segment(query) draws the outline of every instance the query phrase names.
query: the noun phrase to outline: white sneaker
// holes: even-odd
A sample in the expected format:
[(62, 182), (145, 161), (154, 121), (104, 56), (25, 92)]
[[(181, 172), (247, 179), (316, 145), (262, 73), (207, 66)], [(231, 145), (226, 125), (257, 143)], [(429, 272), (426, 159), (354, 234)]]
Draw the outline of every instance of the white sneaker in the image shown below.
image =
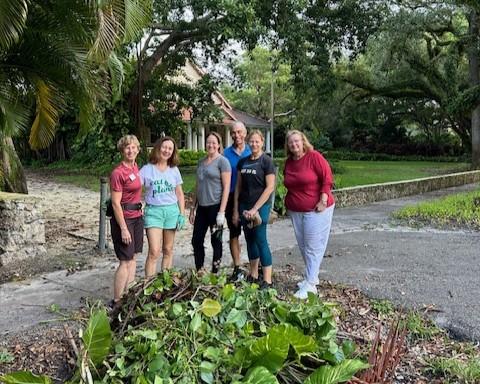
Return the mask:
[(303, 300), (308, 298), (308, 293), (310, 292), (314, 294), (317, 294), (317, 290), (316, 286), (311, 284), (307, 282), (305, 282), (300, 289), (296, 292), (295, 291), (294, 297), (298, 298)]
[(304, 284), (305, 285), (307, 282), (304, 278), (304, 280), (298, 282), (297, 285), (298, 288), (302, 288)]

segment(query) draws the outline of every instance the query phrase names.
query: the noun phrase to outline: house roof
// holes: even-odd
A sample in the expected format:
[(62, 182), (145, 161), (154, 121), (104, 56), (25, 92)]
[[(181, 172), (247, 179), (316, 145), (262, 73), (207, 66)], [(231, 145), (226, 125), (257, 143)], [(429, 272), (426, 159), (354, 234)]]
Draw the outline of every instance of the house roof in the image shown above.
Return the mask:
[(268, 121), (245, 112), (235, 108), (231, 108), (230, 112), (234, 117), (232, 122), (236, 121), (240, 121), (244, 123), (247, 128), (267, 128), (271, 125)]

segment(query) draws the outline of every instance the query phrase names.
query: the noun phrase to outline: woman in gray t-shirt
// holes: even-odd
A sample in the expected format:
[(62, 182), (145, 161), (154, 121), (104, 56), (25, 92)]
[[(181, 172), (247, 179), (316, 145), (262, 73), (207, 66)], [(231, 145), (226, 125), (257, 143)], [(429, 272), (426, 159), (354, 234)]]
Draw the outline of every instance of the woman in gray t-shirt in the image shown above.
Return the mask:
[(213, 249), (213, 255), (212, 272), (216, 273), (220, 265), (222, 256), (222, 232), (225, 219), (225, 212), (230, 188), (231, 168), (229, 161), (221, 154), (223, 150), (221, 136), (215, 132), (210, 132), (206, 138), (206, 142), (207, 156), (199, 161), (196, 173), (196, 181), (194, 205), (190, 211), (189, 222), (194, 225), (192, 240), (194, 254), (195, 264), (197, 271), (203, 270), (205, 255), (204, 241), (207, 230), (210, 228), (211, 236), (211, 242)]

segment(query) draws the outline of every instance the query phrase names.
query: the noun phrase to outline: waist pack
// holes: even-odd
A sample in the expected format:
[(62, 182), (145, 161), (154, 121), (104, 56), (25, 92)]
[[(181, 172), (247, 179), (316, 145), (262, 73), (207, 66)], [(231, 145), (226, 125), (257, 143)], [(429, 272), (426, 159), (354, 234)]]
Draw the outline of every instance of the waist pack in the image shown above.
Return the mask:
[[(137, 203), (133, 204), (125, 203), (127, 204), (121, 204), (122, 209), (125, 211), (135, 211), (140, 210), (142, 209), (142, 205), (141, 203)], [(106, 206), (106, 216), (108, 217), (112, 217), (114, 216), (113, 205), (111, 199), (112, 198), (110, 198), (105, 201)]]

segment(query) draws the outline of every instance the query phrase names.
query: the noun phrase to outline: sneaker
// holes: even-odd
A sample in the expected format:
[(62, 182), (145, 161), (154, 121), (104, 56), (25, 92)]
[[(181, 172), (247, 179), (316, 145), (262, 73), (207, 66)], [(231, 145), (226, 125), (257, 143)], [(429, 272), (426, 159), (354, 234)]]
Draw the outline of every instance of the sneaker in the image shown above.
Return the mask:
[(260, 285), (260, 290), (263, 290), (273, 288), (273, 283), (269, 283), (265, 281), (262, 281)]
[(307, 282), (305, 279), (300, 281), (297, 283), (297, 286), (299, 289), (303, 287), (303, 284), (304, 286)]
[(248, 275), (245, 280), (248, 283), (254, 283), (259, 284), (259, 279), (257, 278), (252, 277), (252, 275)]
[(307, 282), (305, 282), (300, 288), (296, 293), (295, 291), (294, 297), (304, 300), (308, 298), (308, 293), (310, 292), (314, 294), (317, 294), (317, 287)]
[(239, 267), (235, 267), (232, 274), (229, 279), (230, 282), (237, 282), (241, 281), (245, 279), (245, 275), (244, 273)]

